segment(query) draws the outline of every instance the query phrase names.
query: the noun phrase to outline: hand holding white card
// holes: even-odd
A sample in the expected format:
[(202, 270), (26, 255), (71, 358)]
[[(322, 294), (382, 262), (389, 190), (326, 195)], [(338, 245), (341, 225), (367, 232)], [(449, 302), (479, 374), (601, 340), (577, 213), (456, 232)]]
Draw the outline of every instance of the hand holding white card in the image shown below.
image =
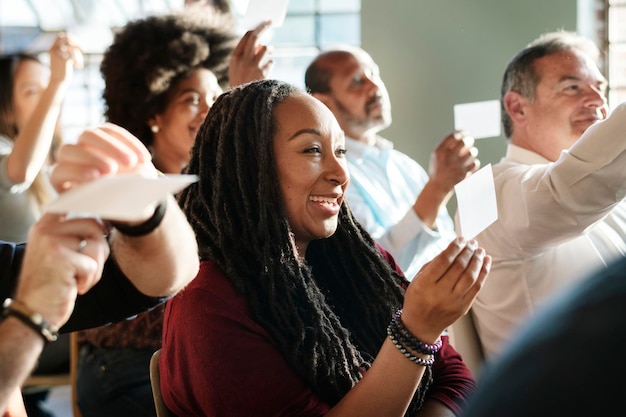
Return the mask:
[(454, 105), (454, 120), (455, 130), (462, 130), (477, 139), (499, 136), (501, 132), (500, 103), (497, 99), (488, 101), (460, 104)]
[(46, 207), (46, 212), (65, 213), (71, 213), (72, 215), (97, 217), (108, 220), (123, 221), (138, 221), (149, 217), (151, 206), (164, 198), (171, 193), (176, 193), (197, 180), (196, 175), (170, 175), (153, 178), (147, 178), (136, 175), (124, 175), (120, 174), (99, 179), (63, 193)]
[(457, 201), (459, 220), (460, 235), (469, 240), (474, 238), (498, 218), (497, 202), (491, 164), (488, 164), (455, 186), (455, 190)]

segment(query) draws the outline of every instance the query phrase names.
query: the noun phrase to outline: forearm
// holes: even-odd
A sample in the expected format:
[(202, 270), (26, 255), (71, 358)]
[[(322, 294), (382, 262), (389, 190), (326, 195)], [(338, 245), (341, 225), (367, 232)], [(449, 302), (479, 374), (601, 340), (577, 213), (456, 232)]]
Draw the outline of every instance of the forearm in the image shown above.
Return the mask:
[(606, 217), (626, 196), (626, 172), (624, 168), (626, 158), (626, 103), (621, 103), (608, 118), (590, 127), (568, 151), (564, 151), (554, 163), (529, 167), (520, 172), (515, 165), (509, 164), (506, 172), (499, 168), (494, 173), (499, 210), (499, 221), (516, 240), (515, 244), (529, 250), (551, 247), (584, 233), (590, 226)]
[(26, 412), (21, 390), (20, 388), (15, 388), (8, 401), (8, 405), (1, 417), (27, 417), (27, 412)]
[(22, 128), (15, 139), (15, 144), (11, 153), (8, 157), (8, 170), (9, 178), (16, 183), (32, 182), (44, 165), (48, 156), (67, 87), (67, 82), (51, 82), (42, 94), (32, 114)]
[(344, 416), (358, 416), (369, 415), (402, 417), (405, 413), (425, 371), (425, 367), (415, 364), (408, 359), (395, 347), (391, 341), (387, 338), (371, 367), (365, 374), (362, 380), (357, 383), (344, 397), (340, 402), (327, 413), (325, 417)]
[(423, 189), (418, 196), (413, 206), (414, 211), (425, 225), (433, 229), (436, 227), (436, 222), (439, 211), (447, 204), (452, 195), (452, 190), (446, 190), (436, 184), (430, 179), (425, 185)]
[(43, 339), (31, 329), (15, 318), (9, 317), (0, 323), (0, 415), (5, 412), (10, 398), (14, 391), (22, 385), (34, 367), (43, 348)]
[(112, 253), (121, 269), (124, 273), (143, 294), (154, 297), (170, 296), (176, 293), (196, 276), (199, 266), (198, 251), (194, 233), (174, 198), (169, 195), (165, 215), (160, 225), (152, 232), (144, 236), (135, 237), (127, 236), (114, 229), (111, 233), (110, 241)]

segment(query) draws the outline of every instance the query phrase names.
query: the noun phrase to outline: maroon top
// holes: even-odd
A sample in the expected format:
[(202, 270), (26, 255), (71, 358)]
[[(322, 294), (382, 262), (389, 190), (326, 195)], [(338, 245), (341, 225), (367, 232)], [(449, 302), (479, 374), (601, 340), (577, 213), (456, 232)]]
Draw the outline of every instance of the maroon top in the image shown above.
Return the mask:
[[(313, 392), (294, 372), (274, 345), (269, 333), (251, 319), (245, 298), (237, 292), (225, 274), (212, 261), (202, 261), (197, 277), (180, 293), (167, 303), (165, 315), (162, 352), (160, 362), (162, 395), (166, 405), (174, 414), (182, 416), (226, 416), (230, 417), (267, 416), (322, 416), (331, 408)], [(433, 370), (434, 382), (426, 397), (437, 399), (458, 414), (475, 387), (474, 379), (459, 355), (448, 342), (448, 337), (443, 336), (443, 349), (437, 354)], [(398, 269), (388, 253), (383, 252), (393, 266)]]

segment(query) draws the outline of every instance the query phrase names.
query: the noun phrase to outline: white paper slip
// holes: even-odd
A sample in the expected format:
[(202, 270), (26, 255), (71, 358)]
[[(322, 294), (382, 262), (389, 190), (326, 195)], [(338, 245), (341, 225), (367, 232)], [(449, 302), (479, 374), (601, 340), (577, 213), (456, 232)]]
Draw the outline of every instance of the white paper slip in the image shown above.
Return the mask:
[(283, 24), (286, 14), (289, 0), (249, 0), (246, 11), (241, 21), (241, 25), (244, 30), (252, 30), (265, 20), (272, 20), (272, 27), (279, 27)]
[(469, 240), (474, 238), (498, 218), (497, 202), (491, 164), (488, 164), (455, 186), (460, 231), (460, 235)]
[(500, 108), (500, 102), (497, 100), (486, 101), (454, 105), (454, 125), (456, 130), (462, 130), (476, 139), (495, 137), (499, 136), (501, 131)]
[(168, 175), (155, 178), (147, 178), (130, 174), (125, 175), (121, 174), (102, 178), (62, 193), (46, 207), (46, 212), (67, 213), (78, 216), (98, 217), (103, 219), (121, 221), (136, 221), (150, 217), (153, 204), (161, 200), (171, 193), (176, 193), (197, 180), (197, 175)]

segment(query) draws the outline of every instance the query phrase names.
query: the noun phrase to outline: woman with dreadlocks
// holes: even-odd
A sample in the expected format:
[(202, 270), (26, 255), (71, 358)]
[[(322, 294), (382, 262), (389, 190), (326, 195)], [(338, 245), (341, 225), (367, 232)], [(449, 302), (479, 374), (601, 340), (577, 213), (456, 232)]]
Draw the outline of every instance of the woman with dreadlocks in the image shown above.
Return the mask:
[(317, 99), (281, 81), (265, 80), (244, 85), (219, 96), (200, 129), (186, 172), (199, 175), (199, 181), (182, 192), (179, 201), (197, 235), (201, 265), (199, 273), (186, 289), (167, 303), (160, 362), (162, 395), (169, 410), (180, 416), (333, 416), (337, 415), (412, 416), (455, 415), (475, 387), (470, 373), (442, 332), (468, 310), (488, 272), (492, 261), (476, 243), (458, 238), (421, 270), (409, 285), (390, 255), (380, 248), (354, 219), (343, 197), (349, 180), (345, 156), (344, 136), (331, 112)]

